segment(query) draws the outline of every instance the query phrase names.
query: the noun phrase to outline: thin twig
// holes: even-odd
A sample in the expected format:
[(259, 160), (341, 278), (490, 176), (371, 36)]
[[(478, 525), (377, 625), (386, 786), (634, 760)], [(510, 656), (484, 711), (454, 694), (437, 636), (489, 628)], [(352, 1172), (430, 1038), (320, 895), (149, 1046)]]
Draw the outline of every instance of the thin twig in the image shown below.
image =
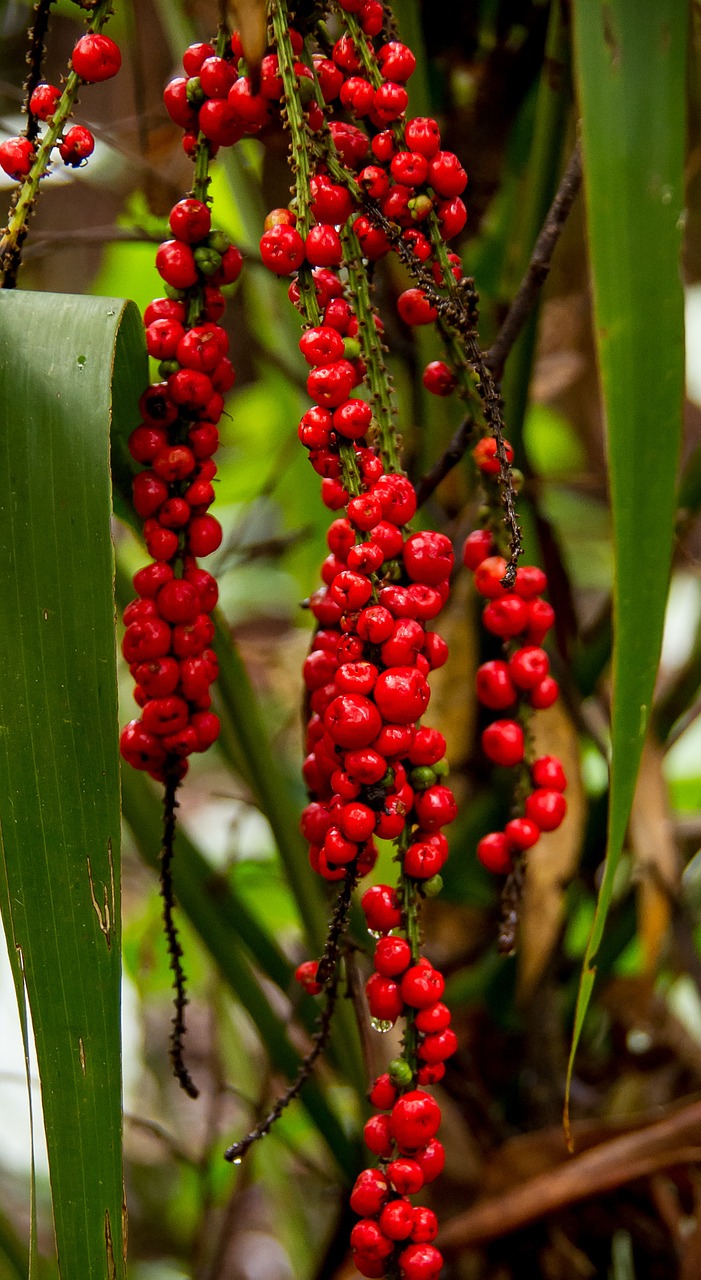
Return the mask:
[(170, 1041), (170, 1054), (174, 1073), (182, 1089), (193, 1099), (198, 1097), (199, 1093), (185, 1065), (183, 1057), (183, 1041), (186, 1030), (184, 1012), (188, 1001), (186, 993), (186, 981), (182, 961), (183, 954), (173, 914), (175, 904), (172, 871), (178, 802), (176, 796), (179, 781), (175, 772), (169, 772), (166, 778), (164, 800), (163, 841), (160, 858), (160, 889), (163, 906), (163, 919), (170, 965), (174, 978), (174, 1011)]
[(470, 443), (475, 425), (474, 419), (470, 416), (466, 416), (460, 424), (446, 449), (433, 466), (419, 481), (416, 486), (417, 505), (421, 507), (451, 470), (460, 462)]
[(494, 342), (485, 354), (485, 361), (497, 383), (501, 380), (506, 360), (528, 317), (550, 270), (552, 256), (581, 185), (582, 175), (581, 146), (577, 141), (555, 196), (535, 244), (529, 265), (504, 321)]
[(302, 1061), (294, 1080), (288, 1088), (275, 1102), (266, 1117), (255, 1126), (244, 1138), (227, 1149), (225, 1153), (225, 1160), (239, 1164), (253, 1144), (267, 1134), (286, 1108), (298, 1095), (311, 1074), (315, 1063), (328, 1042), (338, 992), (340, 948), (346, 931), (353, 889), (357, 881), (357, 874), (349, 867), (329, 925), (324, 952), (317, 969), (317, 979), (325, 988), (326, 1002), (318, 1020), (317, 1029), (312, 1037), (312, 1047)]

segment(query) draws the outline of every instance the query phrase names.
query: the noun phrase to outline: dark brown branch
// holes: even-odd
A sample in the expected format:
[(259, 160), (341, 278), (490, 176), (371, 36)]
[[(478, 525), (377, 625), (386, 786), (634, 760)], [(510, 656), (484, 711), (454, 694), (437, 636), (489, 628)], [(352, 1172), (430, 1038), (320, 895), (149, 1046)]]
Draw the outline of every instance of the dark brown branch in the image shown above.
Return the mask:
[(441, 482), (460, 461), (468, 448), (475, 425), (474, 420), (471, 416), (466, 416), (460, 424), (446, 449), (433, 466), (419, 481), (416, 486), (417, 503), (419, 507), (430, 497)]
[(224, 1154), (228, 1162), (239, 1163), (253, 1144), (267, 1134), (286, 1108), (298, 1095), (311, 1074), (315, 1063), (327, 1044), (330, 1035), (332, 1019), (338, 994), (339, 974), (339, 954), (347, 926), (352, 892), (357, 880), (357, 874), (349, 867), (329, 925), (324, 952), (317, 969), (317, 979), (325, 988), (326, 1002), (318, 1020), (317, 1028), (312, 1037), (312, 1046), (301, 1062), (296, 1077), (285, 1092), (276, 1100), (266, 1117), (255, 1126), (243, 1139), (229, 1147)]
[(524, 325), (550, 270), (552, 256), (581, 185), (582, 177), (581, 146), (577, 141), (558, 189), (535, 244), (528, 268), (495, 340), (485, 355), (485, 361), (497, 383), (501, 380), (506, 360)]
[(188, 1001), (186, 993), (186, 981), (182, 961), (183, 953), (174, 919), (175, 900), (173, 886), (172, 871), (178, 802), (176, 796), (179, 781), (176, 772), (171, 771), (166, 776), (164, 799), (163, 841), (160, 858), (160, 889), (163, 906), (163, 919), (170, 965), (174, 980), (174, 1011), (170, 1041), (170, 1055), (174, 1073), (182, 1089), (193, 1099), (198, 1097), (199, 1093), (185, 1065), (183, 1055), (183, 1041), (186, 1029), (184, 1012)]
[(24, 105), (28, 118), (25, 135), (31, 141), (35, 141), (39, 131), (39, 120), (30, 112), (29, 103), (32, 95), (42, 78), (43, 62), (45, 54), (45, 40), (48, 29), (51, 7), (55, 0), (38, 0), (34, 7), (35, 19), (29, 31), (29, 45), (27, 50), (26, 59), (29, 70), (23, 86), (24, 92)]

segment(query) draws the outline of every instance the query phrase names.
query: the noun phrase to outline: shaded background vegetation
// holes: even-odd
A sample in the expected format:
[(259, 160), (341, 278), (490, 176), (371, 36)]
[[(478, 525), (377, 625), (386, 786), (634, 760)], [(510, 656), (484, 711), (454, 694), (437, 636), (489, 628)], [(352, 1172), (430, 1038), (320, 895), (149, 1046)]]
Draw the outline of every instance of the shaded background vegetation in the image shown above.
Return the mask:
[[(569, 779), (567, 822), (540, 842), (531, 859), (518, 958), (497, 955), (498, 887), (474, 860), (476, 840), (504, 820), (510, 801), (507, 778), (493, 777), (475, 745), (480, 721), (472, 681), (482, 642), (467, 574), (459, 574), (443, 626), (452, 662), (433, 678), (433, 721), (446, 735), (461, 815), (452, 831), (444, 894), (426, 912), (427, 953), (446, 973), (460, 1047), (442, 1084), (448, 1164), (439, 1194), (442, 1220), (454, 1222), (449, 1274), (467, 1280), (536, 1276), (692, 1277), (701, 1265), (701, 1117), (692, 1104), (701, 1087), (701, 975), (697, 947), (701, 892), (701, 755), (696, 723), (701, 672), (701, 593), (698, 574), (699, 408), (688, 401), (682, 496), (667, 637), (652, 727), (599, 965), (599, 986), (584, 1031), (571, 1093), (577, 1149), (598, 1149), (597, 1159), (566, 1168), (560, 1120), (574, 1003), (605, 850), (612, 558), (601, 403), (595, 361), (582, 200), (578, 201), (559, 245), (540, 307), (511, 356), (503, 385), (509, 435), (526, 478), (521, 504), (529, 554), (547, 567), (559, 624), (551, 661), (564, 690), (560, 704), (535, 718), (538, 744), (563, 756)], [(170, 984), (153, 866), (159, 843), (158, 795), (140, 778), (125, 775), (124, 936), (127, 1023), (125, 1132), (131, 1273), (137, 1280), (349, 1277), (347, 1187), (363, 1157), (357, 1142), (365, 1076), (348, 1006), (307, 1107), (297, 1104), (239, 1170), (223, 1164), (222, 1148), (246, 1129), (293, 1066), (314, 1017), (313, 1002), (293, 987), (291, 972), (317, 946), (322, 904), (294, 827), (302, 803), (299, 669), (308, 645), (309, 621), (299, 604), (316, 586), (328, 518), (294, 428), (306, 401), (286, 287), (261, 271), (256, 250), (264, 212), (289, 198), (285, 137), (275, 130), (223, 157), (213, 185), (218, 222), (234, 235), (249, 260), (225, 318), (238, 377), (224, 422), (217, 502), (226, 537), (215, 559), (226, 622), (251, 681), (256, 708), (232, 665), (224, 688), (222, 744), (194, 766), (183, 793), (180, 896), (191, 995), (187, 1047), (202, 1094), (196, 1105), (183, 1098), (169, 1074)], [(398, 1), (399, 31), (420, 56), (410, 110), (438, 114), (446, 141), (469, 169), (469, 222), (459, 249), (482, 298), (481, 337), (487, 347), (514, 293), (576, 135), (567, 6), (534, 0)], [(84, 92), (80, 112), (99, 140), (88, 169), (49, 177), (32, 228), (20, 284), (29, 289), (125, 296), (144, 306), (161, 288), (152, 260), (172, 203), (190, 184), (190, 165), (161, 106), (161, 90), (190, 38), (209, 38), (218, 8), (201, 0), (123, 0), (112, 23), (126, 60), (118, 79)], [(416, 480), (435, 460), (460, 422), (460, 406), (427, 396), (420, 381), (423, 365), (439, 354), (420, 332), (401, 329), (390, 302), (405, 285), (396, 263), (377, 272), (377, 295), (387, 321), (408, 468)], [(7, 133), (16, 130), (28, 5), (11, 0), (1, 11), (0, 104)], [(480, 499), (468, 459), (436, 490), (425, 515), (460, 543), (475, 521)], [(691, 74), (685, 276), (692, 310), (701, 271), (698, 74)], [(7, 1276), (22, 1275), (24, 1173), (0, 1165)], [(57, 3), (47, 76), (58, 77), (76, 38), (75, 6)], [(115, 525), (118, 600), (144, 556), (126, 522)], [(44, 1189), (40, 1241), (51, 1276), (51, 1230)], [(357, 971), (367, 968), (367, 937), (356, 919)], [(390, 1038), (369, 1037), (374, 1063), (384, 1062)], [(123, 721), (133, 713), (127, 677), (121, 687)], [(374, 875), (387, 878), (389, 851)]]

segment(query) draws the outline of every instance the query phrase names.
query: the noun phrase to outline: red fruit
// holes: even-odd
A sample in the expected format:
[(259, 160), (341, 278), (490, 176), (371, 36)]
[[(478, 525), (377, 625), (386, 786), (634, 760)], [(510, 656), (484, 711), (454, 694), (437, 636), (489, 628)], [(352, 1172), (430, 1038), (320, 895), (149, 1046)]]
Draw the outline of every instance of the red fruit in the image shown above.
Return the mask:
[(447, 786), (437, 785), (428, 788), (415, 796), (414, 807), (417, 818), (423, 830), (432, 832), (454, 821), (457, 815), (457, 806), (452, 792)]
[(340, 334), (334, 329), (328, 326), (318, 326), (306, 330), (300, 339), (299, 346), (303, 356), (309, 365), (316, 366), (330, 363), (341, 358), (344, 353), (344, 342)]
[(401, 319), (408, 325), (415, 326), (427, 324), (437, 319), (438, 313), (435, 308), (429, 301), (423, 290), (417, 287), (413, 287), (404, 291), (397, 300), (397, 309)]
[(391, 1133), (400, 1149), (410, 1151), (424, 1147), (435, 1135), (440, 1125), (441, 1113), (438, 1104), (434, 1098), (422, 1090), (413, 1090), (404, 1094), (394, 1106), (390, 1117)]
[(191, 287), (197, 282), (198, 274), (193, 254), (189, 246), (177, 240), (169, 240), (161, 244), (156, 254), (156, 267), (159, 273), (166, 283), (177, 289), (186, 289)]
[(79, 77), (89, 83), (103, 82), (117, 74), (121, 66), (121, 53), (115, 42), (107, 36), (97, 33), (88, 33), (79, 39), (73, 50), (72, 59), (72, 68)]
[(438, 532), (424, 531), (411, 535), (404, 544), (403, 557), (405, 567), (411, 581), (432, 585), (437, 585), (449, 577), (454, 564), (454, 556), (450, 539)]
[(338, 233), (331, 225), (318, 225), (311, 228), (307, 235), (305, 242), (305, 254), (307, 261), (313, 265), (326, 267), (337, 266), (341, 263), (343, 254), (341, 241)]
[(188, 47), (183, 55), (183, 67), (188, 77), (194, 77), (198, 75), (200, 68), (206, 59), (214, 55), (215, 51), (212, 45), (207, 43), (194, 43)]
[(411, 1234), (414, 1224), (414, 1212), (413, 1207), (407, 1199), (402, 1198), (391, 1201), (382, 1208), (379, 1220), (379, 1228), (391, 1241), (407, 1240)]
[(411, 962), (411, 949), (406, 940), (398, 937), (383, 937), (377, 943), (374, 958), (375, 971), (385, 977), (395, 977), (405, 971)]
[(463, 562), (468, 568), (475, 570), (491, 553), (493, 546), (493, 539), (491, 534), (488, 530), (480, 529), (472, 532), (467, 538), (463, 550)]
[(263, 95), (252, 93), (250, 79), (241, 75), (233, 84), (229, 92), (227, 102), (238, 118), (247, 133), (256, 133), (272, 118), (269, 103)]
[(420, 623), (414, 619), (402, 618), (394, 623), (391, 636), (382, 644), (381, 653), (382, 661), (386, 667), (414, 665), (418, 654), (420, 653), (424, 643), (425, 633)]
[(0, 166), (8, 176), (14, 180), (20, 180), (29, 174), (35, 155), (34, 144), (25, 137), (13, 137), (0, 142)]
[(381, 716), (376, 705), (364, 696), (355, 694), (343, 694), (334, 699), (325, 713), (324, 722), (334, 742), (341, 747), (351, 748), (369, 746), (377, 736), (381, 727)]
[(407, 970), (402, 979), (400, 988), (402, 997), (405, 1003), (413, 1008), (420, 1009), (433, 1004), (441, 999), (445, 988), (445, 982), (441, 973), (426, 962), (420, 962)]
[(538, 685), (531, 689), (530, 696), (530, 704), (536, 709), (545, 709), (553, 704), (557, 699), (559, 695), (559, 687), (556, 680), (550, 676), (546, 676)]
[(440, 132), (437, 122), (431, 118), (417, 117), (408, 121), (405, 130), (405, 142), (414, 151), (419, 152), (430, 159), (440, 150)]
[(495, 876), (507, 876), (513, 866), (512, 859), (512, 848), (503, 831), (492, 831), (489, 836), (482, 836), (481, 840), (477, 842), (477, 858), (481, 860), (482, 867), (486, 867), (487, 872), (494, 872)]
[(416, 1243), (429, 1243), (436, 1238), (438, 1231), (438, 1221), (434, 1212), (424, 1206), (415, 1206), (413, 1212), (413, 1224), (411, 1234), (411, 1240)]
[(493, 710), (502, 710), (510, 706), (515, 702), (517, 694), (506, 662), (495, 660), (480, 665), (476, 673), (476, 683), (477, 695), (482, 704)]
[(180, 127), (187, 130), (196, 129), (198, 122), (198, 117), (197, 113), (188, 101), (187, 92), (187, 79), (183, 77), (176, 77), (167, 84), (163, 92), (164, 103), (171, 120)]
[(51, 119), (61, 97), (61, 90), (55, 86), (45, 83), (37, 85), (32, 93), (29, 104), (29, 112), (39, 120), (46, 121)]
[(312, 198), (311, 210), (318, 223), (336, 225), (340, 225), (346, 222), (352, 213), (352, 202), (349, 194), (345, 188), (335, 183), (325, 175), (316, 175), (311, 179), (310, 188)]
[(385, 1158), (391, 1155), (393, 1150), (392, 1117), (385, 1115), (377, 1115), (371, 1117), (365, 1124), (363, 1133), (365, 1144), (373, 1154)]
[(124, 759), (133, 767), (139, 770), (150, 770), (159, 767), (165, 758), (165, 751), (160, 740), (145, 730), (140, 720), (133, 720), (124, 727), (120, 737), (120, 752)]
[(145, 730), (157, 736), (163, 736), (179, 732), (188, 723), (189, 711), (186, 701), (172, 695), (164, 698), (152, 699), (143, 708), (142, 720)]
[(398, 1194), (405, 1196), (414, 1194), (421, 1189), (424, 1183), (424, 1176), (417, 1162), (413, 1159), (401, 1157), (389, 1163), (385, 1172), (390, 1185)]
[(316, 981), (319, 962), (314, 960), (308, 960), (299, 965), (295, 972), (295, 980), (302, 985), (307, 993), (311, 995), (315, 995), (320, 994), (323, 989), (323, 985)]
[(394, 1022), (402, 1015), (404, 1008), (404, 1002), (400, 993), (399, 986), (389, 978), (383, 976), (378, 973), (373, 973), (366, 983), (365, 990), (371, 1016), (382, 1021)]
[(397, 151), (393, 157), (390, 166), (392, 178), (399, 184), (413, 189), (423, 184), (428, 174), (428, 161), (420, 153), (409, 151)]
[(549, 671), (549, 659), (544, 650), (538, 646), (526, 646), (514, 651), (509, 660), (509, 669), (513, 682), (520, 690), (531, 690), (542, 683)]
[(401, 84), (387, 82), (379, 86), (375, 93), (373, 108), (373, 116), (382, 123), (388, 124), (398, 119), (406, 109), (408, 102), (408, 94)]
[(422, 1171), (425, 1183), (431, 1183), (442, 1171), (445, 1164), (445, 1151), (441, 1142), (434, 1138), (427, 1145), (424, 1149), (416, 1152), (414, 1158)]
[[(489, 436), (481, 439), (472, 451), (472, 455), (478, 468), (485, 474), (496, 476), (500, 471), (500, 464), (497, 454), (497, 441)], [(507, 462), (511, 464), (514, 458), (514, 451), (509, 442), (505, 440), (504, 445)]]
[(200, 611), (199, 593), (193, 585), (182, 579), (172, 579), (161, 588), (157, 598), (157, 604), (160, 615), (167, 621), (174, 624), (193, 621)]
[(185, 303), (167, 298), (157, 298), (152, 301), (144, 312), (144, 324), (149, 327), (156, 319), (167, 319), (184, 326), (186, 318)]
[(166, 318), (155, 319), (146, 329), (146, 342), (148, 354), (158, 360), (169, 360), (175, 357), (178, 345), (185, 332), (183, 325), (177, 321)]
[(495, 554), (482, 560), (476, 568), (474, 580), (477, 591), (483, 596), (489, 599), (500, 599), (505, 597), (506, 593), (504, 588), (501, 584), (507, 568), (507, 561), (502, 557)]
[(562, 763), (558, 757), (552, 756), (544, 756), (536, 759), (531, 767), (531, 774), (533, 781), (537, 787), (553, 789), (559, 791), (564, 791), (566, 787), (566, 779)]
[(552, 831), (559, 827), (565, 816), (567, 808), (567, 803), (561, 791), (542, 788), (538, 788), (527, 797), (525, 805), (526, 815), (543, 831)]
[(167, 697), (175, 692), (180, 676), (179, 666), (175, 659), (168, 657), (161, 657), (137, 665), (135, 680), (150, 698), (160, 698)]
[(363, 1216), (372, 1216), (379, 1213), (388, 1196), (389, 1186), (386, 1176), (379, 1170), (373, 1169), (365, 1169), (357, 1176), (350, 1198), (350, 1205), (354, 1213)]
[(502, 638), (512, 638), (521, 633), (528, 623), (529, 610), (527, 604), (516, 595), (506, 595), (502, 598), (490, 600), (483, 612), (483, 621), (487, 630)]
[(134, 575), (133, 580), (134, 588), (141, 597), (154, 598), (162, 585), (173, 577), (173, 571), (170, 566), (162, 563), (146, 565)]
[(363, 843), (369, 839), (375, 828), (375, 813), (368, 806), (357, 800), (352, 800), (338, 812), (338, 825), (346, 838), (357, 843)]
[(349, 399), (337, 407), (333, 415), (333, 422), (335, 431), (346, 439), (360, 439), (365, 436), (372, 422), (372, 409), (370, 405), (359, 399)]
[[(467, 222), (467, 208), (460, 197), (455, 197), (448, 201), (440, 201), (436, 208), (436, 212), (440, 229), (444, 240), (448, 240), (460, 234)], [(462, 265), (459, 258), (458, 263), (453, 265), (452, 272), (454, 279), (462, 279)], [(448, 260), (453, 261), (454, 255), (450, 254)]]
[(450, 1010), (441, 1001), (421, 1008), (415, 1015), (414, 1024), (419, 1032), (434, 1034), (444, 1031), (449, 1025), (451, 1020)]
[(199, 71), (199, 76), (202, 90), (208, 98), (221, 99), (226, 99), (230, 89), (236, 78), (236, 71), (230, 63), (215, 54), (207, 58), (203, 61)]
[(168, 485), (149, 471), (144, 471), (139, 473), (133, 478), (132, 487), (134, 507), (138, 515), (144, 520), (153, 514), (166, 500), (168, 496)]
[(435, 1065), (442, 1063), (456, 1052), (458, 1045), (457, 1037), (451, 1028), (447, 1028), (442, 1031), (425, 1035), (419, 1046), (418, 1053), (418, 1058), (428, 1065)]
[(427, 365), (422, 376), (423, 386), (431, 393), (443, 397), (450, 395), (457, 385), (457, 380), (453, 372), (445, 362), (436, 359)]
[(377, 1223), (373, 1219), (367, 1218), (357, 1223), (352, 1229), (350, 1237), (351, 1248), (356, 1252), (365, 1255), (378, 1262), (388, 1257), (393, 1250), (393, 1243), (384, 1234)]
[(415, 842), (408, 847), (403, 857), (403, 867), (405, 874), (415, 879), (429, 879), (434, 875), (439, 874), (447, 859), (447, 851), (427, 842)]
[(214, 713), (207, 711), (201, 711), (192, 716), (191, 723), (197, 734), (198, 745), (196, 750), (203, 752), (214, 743), (219, 735), (220, 727), (220, 720)]
[(355, 371), (352, 364), (348, 360), (340, 359), (312, 370), (307, 379), (307, 389), (310, 396), (318, 403), (329, 408), (336, 408), (348, 399), (355, 381)]
[(386, 759), (370, 747), (349, 751), (345, 754), (345, 768), (347, 773), (361, 785), (370, 786), (379, 782), (385, 775), (387, 771), (387, 764)]
[(400, 1280), (435, 1280), (439, 1275), (443, 1265), (443, 1258), (439, 1250), (430, 1244), (412, 1244), (399, 1255), (399, 1268)]
[(367, 154), (368, 146), (368, 140), (366, 134), (355, 126), (339, 121), (330, 121), (329, 130), (342, 161), (349, 168), (356, 169), (362, 164)]
[(305, 252), (304, 241), (294, 227), (282, 225), (278, 225), (263, 234), (260, 243), (261, 258), (265, 266), (276, 274), (281, 275), (288, 275), (299, 268), (304, 260)]
[(374, 933), (386, 934), (401, 924), (401, 912), (396, 894), (392, 887), (385, 885), (374, 885), (366, 891), (361, 900), (361, 906), (365, 914), (368, 929)]
[(510, 850), (524, 851), (537, 843), (541, 833), (537, 825), (530, 818), (519, 817), (511, 820), (505, 826), (504, 835)]
[(447, 151), (438, 151), (430, 160), (428, 175), (428, 181), (438, 196), (449, 198), (461, 195), (467, 183), (467, 174), (454, 153)]
[(486, 727), (482, 734), (481, 740), (483, 749), (488, 758), (495, 764), (508, 767), (514, 766), (523, 759), (524, 751), (524, 737), (522, 727), (515, 720), (496, 720)]
[(377, 57), (382, 75), (386, 80), (403, 83), (409, 79), (416, 67), (416, 59), (412, 51), (405, 45), (396, 40), (383, 45), (378, 52)]
[(198, 557), (203, 557), (212, 553), (221, 545), (223, 534), (221, 526), (216, 518), (208, 514), (192, 518), (188, 528), (188, 546), (191, 553)]
[(376, 1078), (369, 1093), (369, 1100), (372, 1106), (379, 1110), (387, 1111), (391, 1110), (397, 1098), (397, 1089), (391, 1080), (389, 1074), (384, 1073)]
[(528, 640), (535, 645), (541, 644), (547, 632), (552, 626), (555, 620), (555, 611), (549, 603), (540, 599), (533, 599), (527, 604), (528, 616)]
[(515, 587), (516, 593), (525, 599), (531, 599), (543, 593), (547, 588), (547, 579), (545, 574), (539, 567), (523, 565), (519, 567), (516, 572)]
[(430, 699), (430, 690), (424, 676), (414, 667), (391, 667), (380, 675), (374, 688), (374, 698), (378, 708), (385, 720), (400, 724), (414, 723), (425, 712)]
[(414, 766), (431, 766), (444, 757), (446, 750), (446, 741), (443, 735), (436, 728), (422, 727), (417, 729), (409, 751), (409, 759)]

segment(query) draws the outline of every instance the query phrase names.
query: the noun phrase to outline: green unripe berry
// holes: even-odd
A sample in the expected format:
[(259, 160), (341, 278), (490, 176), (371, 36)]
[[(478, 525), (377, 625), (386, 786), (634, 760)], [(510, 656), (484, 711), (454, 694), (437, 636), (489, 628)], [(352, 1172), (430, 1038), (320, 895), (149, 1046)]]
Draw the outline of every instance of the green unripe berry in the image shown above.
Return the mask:
[(204, 276), (208, 277), (213, 275), (218, 271), (221, 266), (221, 254), (214, 249), (207, 246), (201, 246), (194, 250), (193, 256), (198, 269)]
[(433, 768), (429, 766), (418, 766), (410, 771), (409, 779), (412, 787), (416, 790), (425, 790), (436, 783), (436, 774)]
[(174, 359), (160, 361), (158, 368), (159, 377), (164, 380), (173, 374), (178, 372), (181, 367), (178, 361)]
[(436, 874), (429, 879), (423, 882), (420, 886), (424, 896), (431, 898), (439, 895), (443, 888), (443, 880), (441, 874)]
[(344, 340), (344, 358), (350, 361), (353, 361), (359, 358), (361, 354), (361, 349), (360, 344), (356, 338), (346, 337)]
[(186, 87), (186, 95), (189, 105), (195, 108), (199, 107), (206, 101), (206, 96), (202, 88), (199, 77), (191, 77), (188, 81)]
[(388, 1072), (390, 1079), (394, 1085), (401, 1087), (411, 1084), (413, 1080), (413, 1072), (411, 1067), (406, 1059), (399, 1057), (394, 1059), (389, 1063)]
[(432, 766), (433, 770), (437, 777), (446, 777), (449, 773), (449, 765), (447, 760), (444, 758), (437, 762)]
[(168, 284), (165, 283), (164, 292), (167, 298), (174, 301), (181, 301), (185, 299), (186, 295), (185, 290), (178, 289)]
[(222, 255), (232, 246), (232, 239), (222, 230), (216, 229), (211, 231), (207, 239), (207, 246)]

